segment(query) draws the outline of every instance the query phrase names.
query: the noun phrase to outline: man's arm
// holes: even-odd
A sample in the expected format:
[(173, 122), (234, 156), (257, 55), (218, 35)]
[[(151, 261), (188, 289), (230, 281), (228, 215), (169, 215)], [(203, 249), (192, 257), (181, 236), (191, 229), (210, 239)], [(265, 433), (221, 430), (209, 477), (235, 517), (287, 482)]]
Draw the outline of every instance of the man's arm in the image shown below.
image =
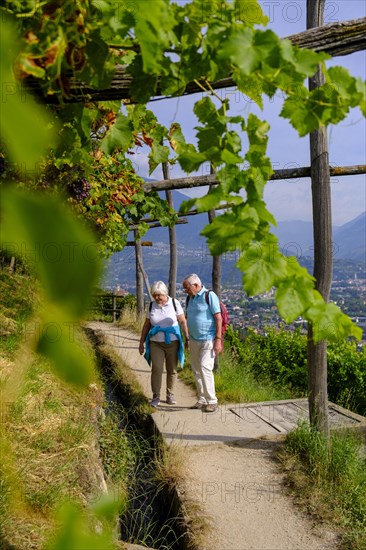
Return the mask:
[(222, 318), (221, 313), (216, 313), (214, 315), (216, 330), (214, 342), (214, 350), (216, 354), (221, 353), (223, 349), (222, 334)]

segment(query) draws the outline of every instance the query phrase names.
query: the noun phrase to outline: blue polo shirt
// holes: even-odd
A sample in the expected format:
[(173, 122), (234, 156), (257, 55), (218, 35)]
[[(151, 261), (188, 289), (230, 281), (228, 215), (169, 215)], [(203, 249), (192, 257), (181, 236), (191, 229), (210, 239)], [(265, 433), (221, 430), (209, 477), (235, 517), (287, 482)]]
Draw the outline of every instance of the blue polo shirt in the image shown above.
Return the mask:
[(207, 290), (204, 286), (194, 297), (189, 297), (187, 309), (187, 323), (190, 337), (195, 340), (213, 340), (216, 335), (216, 323), (213, 315), (221, 312), (219, 298), (214, 292), (210, 291), (209, 294), (209, 304), (207, 304), (205, 294)]

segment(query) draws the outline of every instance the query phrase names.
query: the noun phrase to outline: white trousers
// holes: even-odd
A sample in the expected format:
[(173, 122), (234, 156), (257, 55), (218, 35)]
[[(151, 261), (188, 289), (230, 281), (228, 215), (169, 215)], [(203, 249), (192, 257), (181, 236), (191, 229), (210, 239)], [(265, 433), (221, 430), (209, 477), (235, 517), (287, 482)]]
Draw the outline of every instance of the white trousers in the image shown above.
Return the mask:
[(198, 396), (198, 402), (208, 404), (217, 404), (217, 399), (215, 391), (215, 384), (213, 371), (214, 365), (215, 353), (213, 349), (213, 341), (211, 340), (199, 341), (190, 339), (190, 360), (195, 379)]

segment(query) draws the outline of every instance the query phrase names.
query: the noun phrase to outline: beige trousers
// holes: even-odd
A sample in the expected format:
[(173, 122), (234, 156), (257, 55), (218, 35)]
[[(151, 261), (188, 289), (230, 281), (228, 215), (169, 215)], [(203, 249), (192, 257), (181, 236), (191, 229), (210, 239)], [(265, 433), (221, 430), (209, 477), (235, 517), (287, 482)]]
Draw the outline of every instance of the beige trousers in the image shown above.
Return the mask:
[(167, 374), (166, 392), (167, 396), (173, 394), (177, 376), (177, 369), (178, 359), (177, 355), (179, 344), (178, 340), (167, 343), (150, 341), (150, 352), (152, 365), (151, 378), (151, 385), (153, 396), (153, 398), (160, 397), (162, 383), (162, 379), (165, 363)]
[(213, 371), (214, 365), (215, 353), (213, 349), (213, 340), (199, 341), (191, 339), (190, 342), (190, 360), (196, 383), (197, 391), (197, 398), (199, 403), (206, 404), (217, 404), (217, 399), (215, 391), (215, 383)]

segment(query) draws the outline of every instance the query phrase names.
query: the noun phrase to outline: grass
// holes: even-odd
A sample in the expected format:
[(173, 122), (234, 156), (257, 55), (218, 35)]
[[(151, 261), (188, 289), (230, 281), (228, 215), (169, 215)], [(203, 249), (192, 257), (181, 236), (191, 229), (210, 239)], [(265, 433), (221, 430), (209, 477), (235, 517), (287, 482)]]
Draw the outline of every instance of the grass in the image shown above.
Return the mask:
[(38, 300), (37, 295), (37, 285), (33, 278), (27, 275), (15, 273), (11, 275), (3, 269), (0, 273), (0, 292), (1, 296), (0, 315), (0, 356), (10, 358), (14, 356), (23, 337), (26, 322), (30, 317)]
[[(96, 372), (91, 385), (81, 390), (65, 384), (55, 375), (49, 362), (34, 353), (32, 349), (32, 334), (27, 332), (32, 325), (32, 317), (38, 303), (37, 284), (32, 277), (21, 274), (10, 274), (4, 270), (0, 274), (0, 291), (2, 298), (0, 309), (0, 319), (6, 319), (0, 340), (0, 385), (2, 402), (0, 430), (0, 546), (27, 550), (54, 547), (50, 540), (57, 536), (60, 520), (57, 514), (61, 504), (74, 502), (79, 510), (83, 510), (88, 522), (87, 532), (92, 533), (104, 523), (88, 509), (104, 491), (101, 481), (103, 476), (97, 444), (96, 417), (103, 404), (103, 388)], [(79, 536), (78, 516), (74, 515), (65, 526), (69, 540), (71, 536)], [(80, 329), (75, 336), (81, 349), (88, 354), (93, 355), (92, 347)]]
[(121, 416), (124, 415), (123, 408), (120, 404), (114, 403), (109, 406), (105, 416), (99, 422), (100, 435), (99, 440), (100, 454), (106, 476), (125, 498), (128, 493), (128, 481), (135, 467), (137, 458), (136, 453), (136, 449), (127, 436), (121, 424)]
[(366, 546), (366, 462), (365, 447), (360, 434), (350, 431), (336, 431), (328, 438), (304, 423), (295, 430), (287, 435), (286, 442), (279, 456), (282, 463), (286, 469), (289, 482), (294, 492), (298, 497), (318, 519), (326, 519), (339, 530), (343, 548), (349, 550), (364, 550)]
[(87, 389), (83, 392), (77, 391), (63, 384), (53, 375), (47, 362), (36, 357), (26, 370), (24, 384), (21, 385), (14, 401), (4, 401), (8, 404), (2, 426), (2, 453), (4, 458), (3, 480), (5, 491), (2, 498), (9, 514), (4, 522), (2, 536), (18, 548), (40, 548), (56, 526), (54, 515), (61, 501), (73, 500), (84, 504), (100, 491), (92, 472), (101, 467), (95, 449), (96, 436), (93, 420), (96, 406), (101, 396), (96, 394), (94, 389)]
[(161, 444), (157, 444), (155, 448), (154, 461), (154, 470), (156, 479), (159, 485), (171, 491), (176, 485), (178, 480), (182, 481), (186, 479), (185, 454), (183, 449), (173, 444), (168, 446)]
[(141, 333), (141, 330), (146, 317), (145, 312), (138, 316), (136, 314), (136, 308), (129, 306), (125, 306), (120, 312), (120, 316), (118, 321), (118, 325), (131, 330), (139, 334)]
[[(231, 357), (230, 353), (226, 352), (223, 356), (221, 355), (219, 359), (219, 373), (215, 373), (215, 383), (216, 393), (219, 403), (248, 403), (288, 399), (293, 396), (288, 389), (280, 389), (269, 382), (267, 383), (257, 381), (249, 370), (245, 368), (245, 365), (240, 364)], [(179, 378), (193, 387), (195, 387), (194, 377), (188, 360), (184, 368), (179, 373)]]

